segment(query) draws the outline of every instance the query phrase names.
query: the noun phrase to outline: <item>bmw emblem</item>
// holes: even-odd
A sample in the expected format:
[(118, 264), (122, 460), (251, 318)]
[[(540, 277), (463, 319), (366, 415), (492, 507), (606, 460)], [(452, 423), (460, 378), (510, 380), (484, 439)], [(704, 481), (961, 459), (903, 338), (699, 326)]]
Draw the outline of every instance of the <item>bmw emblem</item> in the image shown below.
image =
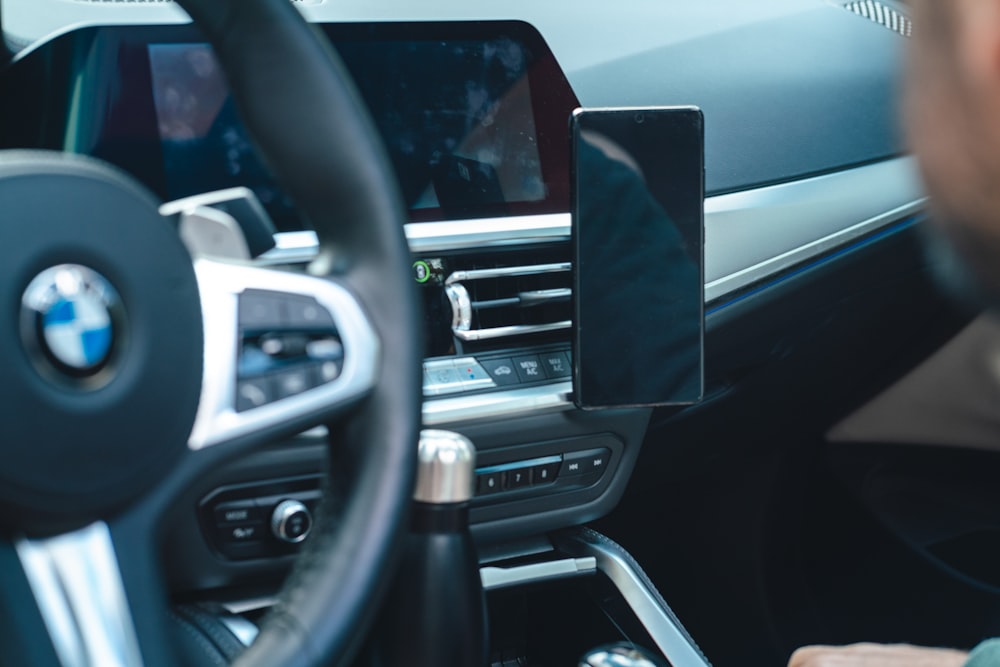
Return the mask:
[(121, 313), (121, 301), (116, 291), (102, 275), (82, 265), (63, 264), (47, 269), (34, 278), (25, 290), (22, 300), (22, 336), (29, 351), (33, 353), (36, 364), (43, 359), (67, 376), (75, 378), (85, 378), (99, 373), (112, 356), (115, 343), (117, 314)]

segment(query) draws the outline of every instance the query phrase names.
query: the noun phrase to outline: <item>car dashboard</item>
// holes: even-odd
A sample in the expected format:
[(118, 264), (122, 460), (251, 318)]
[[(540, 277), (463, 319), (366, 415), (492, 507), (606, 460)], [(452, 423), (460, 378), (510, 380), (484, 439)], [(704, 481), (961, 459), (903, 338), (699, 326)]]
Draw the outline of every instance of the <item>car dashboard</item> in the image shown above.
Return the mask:
[[(895, 75), (906, 24), (865, 15), (852, 3), (788, 1), (635, 4), (600, 19), (575, 4), (514, 2), (476, 14), (465, 3), (437, 2), (418, 10), (405, 2), (297, 2), (342, 57), (384, 141), (409, 213), (406, 232), (425, 313), (424, 331), (424, 426), (461, 431), (479, 448), (472, 531), (482, 545), (502, 545), (602, 517), (620, 500), (637, 460), (653, 410), (580, 411), (572, 402), (572, 277), (568, 118), (577, 106), (696, 105), (705, 112), (705, 294), (708, 331), (720, 337), (737, 306), (840, 254), (910, 228), (925, 203), (912, 162), (900, 148), (894, 119)], [(92, 155), (128, 171), (165, 202), (230, 190), (263, 206), (262, 224), (274, 244), (253, 261), (300, 268), (316, 254), (316, 237), (254, 153), (210, 49), (169, 0), (154, 2), (34, 0), (4, 3), (5, 28), (18, 53), (0, 82), (6, 105), (0, 111), (0, 146), (61, 150)], [(257, 586), (284, 573), (308, 531), (327, 457), (323, 429), (275, 444), (204, 479), (178, 505), (165, 534), (166, 561), (176, 592)], [(242, 348), (238, 397), (252, 407), (289, 400), (314, 380), (278, 365), (255, 367), (260, 349)], [(725, 389), (724, 372), (713, 373), (709, 358), (708, 401)]]

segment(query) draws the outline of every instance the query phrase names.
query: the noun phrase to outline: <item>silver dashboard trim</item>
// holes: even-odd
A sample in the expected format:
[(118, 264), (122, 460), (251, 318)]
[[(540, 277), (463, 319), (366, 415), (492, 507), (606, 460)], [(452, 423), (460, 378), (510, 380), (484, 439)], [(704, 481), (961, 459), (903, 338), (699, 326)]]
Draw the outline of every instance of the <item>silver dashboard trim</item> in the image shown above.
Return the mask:
[(706, 284), (705, 289), (706, 302), (717, 299), (807, 261), (920, 212), (926, 204), (926, 198), (921, 198), (880, 215), (806, 244)]
[(15, 542), (15, 548), (60, 661), (64, 667), (89, 667), (93, 665), (112, 667), (140, 667), (143, 662), (109, 527), (99, 522), (74, 532), (40, 540), (21, 539)]
[(808, 261), (838, 246), (887, 226), (919, 211), (926, 202), (913, 157), (901, 157), (808, 179), (708, 198), (705, 203), (705, 257), (706, 301), (712, 301), (767, 278), (796, 264)]
[[(484, 248), (492, 248), (533, 243), (550, 243), (570, 240), (570, 215), (566, 213), (418, 223), (407, 223), (404, 228), (410, 249), (415, 254)], [(260, 256), (257, 261), (264, 264), (304, 263), (314, 259), (318, 250), (318, 241), (314, 232), (310, 231), (280, 232), (275, 237), (276, 247)]]
[(459, 271), (453, 272), (445, 281), (446, 285), (463, 282), (497, 278), (512, 277), (568, 272), (572, 271), (572, 264), (568, 262), (540, 265), (530, 265)]
[(405, 232), (412, 252), (417, 253), (473, 249), (484, 247), (499, 247), (525, 244), (564, 241), (569, 239), (570, 227), (569, 213), (552, 214), (480, 219), (406, 224)]
[(428, 426), (436, 426), (458, 422), (510, 418), (528, 413), (537, 414), (542, 412), (567, 410), (573, 407), (571, 396), (572, 382), (562, 382), (555, 384), (476, 395), (451, 397), (437, 400), (425, 400), (423, 406), (423, 425)]

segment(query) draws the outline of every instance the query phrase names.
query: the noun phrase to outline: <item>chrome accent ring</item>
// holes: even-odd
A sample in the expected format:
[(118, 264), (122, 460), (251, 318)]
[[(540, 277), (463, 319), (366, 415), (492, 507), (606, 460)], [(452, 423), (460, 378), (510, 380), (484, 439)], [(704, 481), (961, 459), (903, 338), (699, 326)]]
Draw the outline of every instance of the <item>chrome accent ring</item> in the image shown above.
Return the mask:
[(463, 285), (457, 283), (455, 284), (448, 284), (445, 288), (445, 293), (451, 305), (452, 311), (452, 329), (455, 333), (469, 331), (471, 327), (472, 315), (472, 311), (471, 300), (467, 290)]

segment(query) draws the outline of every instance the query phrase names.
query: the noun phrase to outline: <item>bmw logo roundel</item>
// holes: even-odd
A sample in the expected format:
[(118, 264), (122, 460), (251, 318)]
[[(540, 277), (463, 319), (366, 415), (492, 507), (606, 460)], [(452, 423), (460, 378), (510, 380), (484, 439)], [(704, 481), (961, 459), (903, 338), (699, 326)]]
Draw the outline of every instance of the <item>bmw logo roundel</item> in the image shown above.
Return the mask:
[(81, 265), (63, 264), (46, 269), (31, 282), (23, 294), (22, 303), (27, 319), (34, 323), (21, 329), (29, 349), (38, 348), (60, 370), (75, 376), (85, 376), (98, 372), (110, 358), (115, 340), (115, 327), (113, 311), (121, 307), (120, 300), (115, 290), (107, 280), (95, 271)]

